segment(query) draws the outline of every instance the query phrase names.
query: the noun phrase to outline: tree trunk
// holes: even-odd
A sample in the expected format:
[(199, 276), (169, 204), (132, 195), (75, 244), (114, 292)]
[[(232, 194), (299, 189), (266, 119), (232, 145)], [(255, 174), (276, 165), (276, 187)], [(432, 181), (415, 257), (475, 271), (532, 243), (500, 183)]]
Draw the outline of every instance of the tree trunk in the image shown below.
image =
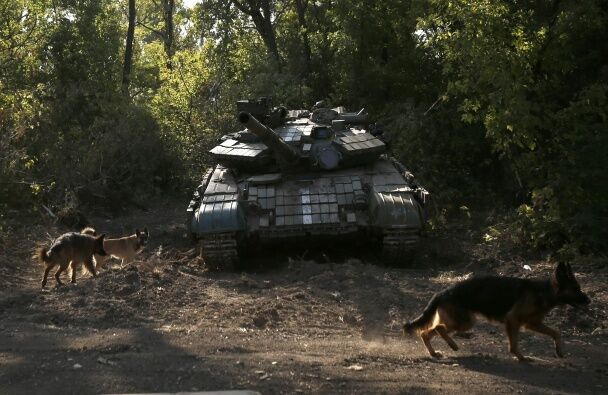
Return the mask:
[(175, 6), (175, 0), (163, 0), (163, 9), (165, 26), (164, 39), (164, 49), (167, 57), (167, 61), (166, 65), (169, 70), (173, 70), (172, 59), (174, 52), (174, 27), (173, 18)]
[(264, 40), (271, 55), (277, 64), (280, 69), (280, 61), (281, 61), (276, 41), (276, 37), (273, 24), (272, 26), (272, 17), (270, 5), (270, 0), (263, 0), (262, 5), (264, 28)]
[(302, 37), (303, 51), (304, 58), (303, 73), (303, 79), (307, 82), (311, 67), (311, 51), (309, 39), (308, 34), (308, 29), (305, 16), (308, 5), (308, 0), (295, 0), (297, 14)]
[(276, 41), (276, 37), (272, 23), (272, 16), (270, 4), (270, 0), (263, 0), (259, 1), (253, 0), (232, 0), (232, 3), (242, 12), (251, 17), (255, 27), (263, 40), (269, 54), (272, 59), (276, 64), (278, 69), (281, 70), (281, 60)]
[(122, 90), (124, 96), (129, 97), (129, 88), (132, 62), (134, 33), (135, 25), (136, 13), (135, 0), (129, 0), (129, 4), (128, 25), (126, 41), (124, 63), (123, 67), (122, 86)]

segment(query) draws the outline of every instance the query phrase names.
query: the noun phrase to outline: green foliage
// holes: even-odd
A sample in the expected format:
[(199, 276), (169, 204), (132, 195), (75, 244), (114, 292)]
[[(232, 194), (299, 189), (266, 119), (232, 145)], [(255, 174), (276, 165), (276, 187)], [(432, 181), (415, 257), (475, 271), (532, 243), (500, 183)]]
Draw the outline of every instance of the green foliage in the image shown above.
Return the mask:
[(424, 115), (428, 108), (415, 107), (413, 103), (390, 107), (390, 115), (386, 117), (389, 121), (387, 128), (393, 139), (392, 146), (394, 151), (399, 157), (433, 194), (433, 199), (450, 212), (464, 204), (476, 202), (478, 204), (491, 200), (495, 201), (500, 190), (501, 174), (500, 162), (491, 152), (490, 144), (484, 140), (484, 129), (479, 125), (464, 125), (451, 114), (457, 113), (453, 103), (443, 102), (432, 110), (434, 116)]
[[(521, 241), (542, 248), (588, 251), (604, 250), (608, 221), (607, 90), (608, 14), (603, 0), (520, 2), (501, 0), (391, 0), (376, 2), (360, 0), (267, 1), (272, 15), (264, 28), (232, 0), (208, 0), (188, 10), (177, 0), (174, 20), (172, 51), (168, 51), (163, 2), (139, 0), (129, 98), (120, 93), (127, 22), (126, 1), (27, 0), (18, 3), (0, 0), (0, 210), (31, 207), (41, 202), (60, 205), (70, 195), (93, 207), (101, 205), (116, 207), (145, 200), (151, 194), (197, 182), (204, 167), (212, 162), (207, 153), (221, 134), (235, 131), (234, 102), (243, 98), (272, 95), (276, 104), (306, 109), (318, 100), (355, 109), (365, 107), (384, 124), (394, 152), (432, 192), (438, 207), (435, 224), (443, 224), (452, 212), (462, 216), (484, 204), (503, 205), (512, 210), (510, 231)], [(277, 57), (268, 37), (276, 37)]]
[(426, 39), (425, 45), (443, 61), (443, 73), (448, 83), (448, 96), (460, 103), (459, 110), (464, 123), (483, 125), (486, 136), (495, 151), (507, 160), (513, 169), (522, 190), (529, 193), (526, 204), (520, 207), (521, 229), (534, 244), (556, 248), (568, 242), (581, 242), (587, 246), (599, 246), (598, 242), (605, 237), (607, 207), (606, 190), (608, 160), (605, 154), (606, 144), (606, 55), (608, 48), (608, 14), (602, 1), (517, 3), (493, 0), (475, 1), (431, 1), (431, 12), (419, 21)]
[[(121, 65), (120, 56), (123, 35), (120, 9), (110, 1), (90, 1), (86, 2), (64, 1), (38, 9), (27, 6), (15, 12), (28, 16), (21, 19), (22, 35), (36, 39), (22, 40), (19, 45), (24, 58), (14, 64), (13, 74), (2, 75), (3, 90), (0, 95), (3, 116), (1, 125), (2, 139), (2, 170), (0, 174), (1, 204), (5, 206), (26, 208), (41, 200), (53, 204), (61, 204), (68, 193), (92, 204), (118, 208), (129, 202), (143, 200), (145, 196), (174, 181), (173, 173), (182, 167), (173, 157), (171, 150), (165, 148), (156, 121), (137, 106), (125, 101), (118, 91)], [(28, 23), (28, 18), (45, 21), (44, 25)], [(30, 76), (29, 81), (22, 78), (24, 73)], [(40, 11), (39, 15), (31, 15), (35, 11)]]

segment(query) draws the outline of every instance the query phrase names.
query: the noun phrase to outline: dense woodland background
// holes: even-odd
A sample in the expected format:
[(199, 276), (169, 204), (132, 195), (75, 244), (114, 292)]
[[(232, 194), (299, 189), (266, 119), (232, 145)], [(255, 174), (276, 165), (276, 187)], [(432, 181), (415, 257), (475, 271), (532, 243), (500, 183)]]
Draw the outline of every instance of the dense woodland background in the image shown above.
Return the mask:
[(605, 254), (608, 234), (608, 0), (381, 0), (206, 0), (202, 1), (158, 0), (0, 0), (0, 231), (8, 214), (38, 211), (43, 203), (53, 211), (89, 208), (111, 211), (135, 205), (145, 206), (149, 198), (166, 193), (187, 196), (211, 160), (206, 153), (220, 134), (236, 130), (235, 100), (272, 94), (276, 104), (308, 109), (319, 99), (354, 110), (364, 107), (392, 134), (392, 150), (433, 194), (437, 207), (432, 225), (439, 226), (451, 216), (495, 209), (495, 217), (518, 242), (563, 253)]

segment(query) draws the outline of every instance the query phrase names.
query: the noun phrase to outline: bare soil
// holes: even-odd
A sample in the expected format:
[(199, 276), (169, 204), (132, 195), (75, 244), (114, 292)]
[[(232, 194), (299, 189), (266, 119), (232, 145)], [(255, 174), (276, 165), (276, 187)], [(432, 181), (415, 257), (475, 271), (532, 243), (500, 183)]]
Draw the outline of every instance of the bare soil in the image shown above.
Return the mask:
[(553, 264), (550, 259), (495, 241), (484, 241), (484, 221), (459, 221), (425, 237), (415, 263), (407, 268), (386, 267), (370, 253), (350, 249), (327, 256), (311, 248), (274, 259), (257, 258), (252, 269), (239, 273), (208, 272), (184, 235), (182, 202), (165, 201), (154, 204), (153, 208), (117, 218), (91, 218), (97, 230), (116, 237), (147, 225), (152, 241), (134, 263), (121, 267), (117, 264), (99, 273), (97, 280), (80, 273), (77, 284), (55, 288), (52, 278), (44, 291), (39, 288), (43, 269), (30, 257), (35, 248), (68, 230), (37, 219), (19, 219), (9, 232), (0, 233), (0, 394), (82, 394), (250, 389), (266, 394), (283, 393), (517, 393), (605, 393), (608, 389), (608, 314), (606, 310), (608, 268), (587, 261), (574, 264), (580, 284), (594, 302), (586, 309), (557, 307), (546, 322), (561, 331), (565, 341), (566, 358), (555, 359), (551, 339), (523, 332), (520, 347), (533, 361), (520, 364), (509, 355), (502, 327), (481, 321), (471, 332), (455, 337), (461, 351), (453, 352), (439, 338), (433, 341), (445, 358), (431, 359), (418, 339), (400, 336), (402, 322), (418, 314), (433, 294), (450, 283), (474, 274), (489, 272), (526, 277), (548, 276)]

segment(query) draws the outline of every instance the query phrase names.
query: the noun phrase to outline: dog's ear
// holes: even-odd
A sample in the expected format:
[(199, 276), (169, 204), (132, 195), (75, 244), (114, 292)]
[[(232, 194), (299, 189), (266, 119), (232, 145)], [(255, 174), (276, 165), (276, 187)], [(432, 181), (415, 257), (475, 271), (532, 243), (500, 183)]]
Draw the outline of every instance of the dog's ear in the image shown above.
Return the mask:
[(138, 228), (135, 229), (135, 233), (138, 237), (140, 233), (140, 232)]
[(106, 234), (105, 233), (97, 237), (97, 240), (103, 240), (105, 238)]
[(147, 236), (149, 236), (149, 233), (147, 227), (144, 227), (143, 233)]

